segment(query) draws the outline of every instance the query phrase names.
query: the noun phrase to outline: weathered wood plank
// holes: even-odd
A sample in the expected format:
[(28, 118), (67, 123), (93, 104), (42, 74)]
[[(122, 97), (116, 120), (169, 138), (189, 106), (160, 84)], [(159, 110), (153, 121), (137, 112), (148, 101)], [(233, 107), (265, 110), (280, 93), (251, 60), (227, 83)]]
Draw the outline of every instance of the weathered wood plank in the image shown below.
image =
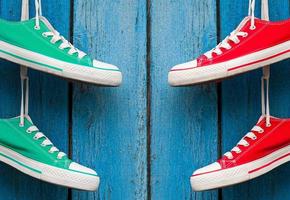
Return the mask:
[(165, 0), (151, 0), (151, 38), (150, 60), (151, 68), (151, 85), (152, 89), (151, 104), (151, 181), (152, 198), (157, 200), (162, 199), (170, 200), (183, 199), (217, 199), (217, 192), (193, 193), (191, 191), (189, 179), (194, 169), (204, 166), (217, 158), (218, 135), (217, 124), (217, 98), (216, 87), (214, 84), (198, 86), (186, 88), (173, 88), (168, 85), (167, 80), (167, 75), (168, 71), (173, 65), (187, 61), (192, 59), (215, 45), (217, 40), (216, 35), (216, 2), (212, 0), (201, 1), (197, 0), (171, 1)]
[(73, 192), (73, 199), (110, 199), (114, 200), (123, 199), (146, 199), (147, 193), (146, 184), (147, 180), (146, 163), (146, 78), (146, 0), (126, 0), (122, 1), (100, 0), (75, 0), (74, 23), (74, 41), (75, 45), (101, 60), (120, 66), (124, 76), (123, 85), (119, 88), (103, 88), (74, 83), (73, 114), (73, 158), (97, 170), (101, 178), (100, 192), (91, 193)]
[[(35, 123), (55, 144), (59, 148), (64, 151), (68, 152), (68, 92), (67, 81), (62, 80), (36, 71), (30, 70), (30, 114)], [(14, 169), (1, 163), (0, 170), (0, 199), (11, 200), (21, 200), (56, 199), (67, 199), (67, 189), (48, 184), (37, 180), (22, 174)], [(6, 62), (1, 61), (0, 66), (1, 83), (0, 86), (0, 109), (1, 117), (13, 117), (20, 114), (20, 89), (19, 66)], [(70, 4), (69, 0), (62, 1), (54, 0), (43, 0), (43, 13), (52, 23), (58, 31), (68, 37), (69, 33)], [(20, 20), (21, 0), (11, 1), (6, 1), (2, 0), (0, 3), (0, 17), (11, 20)], [(34, 2), (31, 1), (31, 16), (34, 17)]]
[[(222, 148), (223, 152), (230, 150), (252, 127), (257, 121), (261, 113), (260, 106), (260, 82), (261, 70), (257, 70), (223, 82), (222, 87)], [(266, 175), (245, 183), (227, 188), (223, 190), (223, 199), (249, 199), (247, 200), (256, 199), (273, 199), (277, 200), (290, 198), (289, 190), (290, 184), (288, 177), (290, 176), (289, 163), (273, 171)], [(279, 117), (290, 117), (290, 108), (289, 104), (290, 96), (289, 91), (290, 83), (289, 74), (290, 64), (289, 60), (272, 66), (271, 87), (271, 110), (273, 115)], [(220, 8), (221, 16), (221, 34), (223, 38), (232, 31), (235, 27), (247, 14), (248, 2), (236, 0), (230, 1), (222, 0)], [(289, 0), (270, 1), (270, 16), (271, 20), (279, 20), (289, 18)], [(260, 0), (257, 3), (257, 16), (260, 16)]]

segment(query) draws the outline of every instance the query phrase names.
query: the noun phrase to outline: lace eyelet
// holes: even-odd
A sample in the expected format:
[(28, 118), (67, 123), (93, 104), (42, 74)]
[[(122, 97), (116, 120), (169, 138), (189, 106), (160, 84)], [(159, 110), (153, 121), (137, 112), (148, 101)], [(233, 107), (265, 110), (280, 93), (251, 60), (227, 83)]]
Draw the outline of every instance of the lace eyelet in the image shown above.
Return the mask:
[(257, 140), (257, 137), (253, 137), (252, 140)]
[(239, 39), (238, 41), (233, 43), (238, 44), (240, 43), (240, 40)]
[(51, 154), (55, 153), (54, 152), (49, 150), (48, 152)]
[(23, 129), (24, 125), (24, 124), (19, 123), (19, 127), (22, 127)]
[(33, 132), (28, 129), (25, 131), (30, 134), (31, 133)]
[(235, 152), (238, 154), (242, 153), (241, 149), (240, 151)]
[(40, 26), (34, 26), (35, 31), (36, 30), (40, 30)]
[(269, 123), (267, 124), (266, 125), (267, 128), (271, 127), (271, 123)]
[(245, 33), (243, 36), (245, 39), (248, 35), (248, 33)]
[(42, 33), (42, 36), (46, 38), (49, 37), (44, 33)]
[(264, 133), (264, 130), (260, 130), (259, 133)]
[(45, 146), (42, 142), (41, 145), (42, 147), (46, 147)]
[(246, 144), (243, 146), (247, 147), (251, 144)]
[(34, 140), (38, 140), (38, 138), (34, 136), (33, 138)]
[(250, 30), (255, 30), (256, 28), (256, 26), (250, 26)]

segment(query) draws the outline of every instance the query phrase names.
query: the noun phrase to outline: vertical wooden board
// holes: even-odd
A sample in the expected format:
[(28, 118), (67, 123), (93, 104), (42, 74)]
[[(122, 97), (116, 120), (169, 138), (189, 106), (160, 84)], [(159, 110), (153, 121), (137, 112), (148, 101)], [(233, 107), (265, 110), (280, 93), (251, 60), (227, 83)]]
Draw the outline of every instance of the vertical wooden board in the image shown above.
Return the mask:
[(101, 0), (75, 0), (74, 11), (74, 44), (100, 60), (119, 66), (123, 74), (123, 82), (120, 88), (106, 88), (74, 83), (73, 98), (73, 156), (75, 160), (96, 170), (101, 178), (101, 184), (98, 192), (88, 193), (73, 191), (73, 199), (109, 199), (115, 200), (122, 199), (147, 199), (147, 191), (146, 187), (147, 181), (146, 143), (147, 139), (146, 134), (146, 59), (146, 0), (125, 0), (121, 1)]
[(150, 5), (151, 21), (151, 47), (150, 52), (151, 64), (151, 86), (152, 90), (151, 95), (151, 187), (152, 199), (156, 200), (163, 199), (169, 200), (182, 199), (217, 199), (217, 191), (198, 193), (192, 192), (190, 185), (190, 177), (193, 171), (216, 160), (218, 152), (217, 100), (216, 85), (212, 84), (183, 88), (174, 88), (169, 86), (167, 80), (168, 71), (174, 65), (191, 60), (195, 57), (214, 46), (217, 40), (216, 35), (216, 2), (212, 0), (201, 1), (197, 0), (170, 1), (166, 0), (152, 0)]
[[(57, 147), (66, 152), (68, 151), (68, 91), (67, 82), (43, 73), (29, 70), (30, 80), (30, 115), (37, 126), (54, 142)], [(38, 199), (67, 199), (67, 189), (48, 184), (32, 178), (25, 175), (8, 166), (1, 164), (0, 171), (1, 176), (0, 183), (0, 199), (8, 200), (13, 199), (31, 200)], [(1, 94), (1, 117), (11, 117), (18, 116), (20, 111), (20, 89), (19, 66), (6, 62), (1, 62)], [(62, 33), (67, 37), (69, 36), (70, 8), (70, 4), (69, 0), (62, 1), (52, 0), (43, 0), (43, 14), (48, 18), (58, 31)], [(0, 1), (0, 14), (2, 18), (18, 21), (20, 20), (21, 0), (15, 1)], [(34, 18), (34, 2), (31, 1), (31, 11), (30, 16)]]
[[(224, 153), (232, 148), (255, 124), (260, 116), (261, 112), (260, 84), (261, 70), (257, 70), (223, 82), (222, 87), (222, 149)], [(287, 199), (289, 195), (288, 192), (290, 183), (288, 177), (290, 177), (289, 164), (285, 164), (264, 176), (255, 179), (251, 181), (227, 188), (223, 189), (223, 199), (264, 199)], [(290, 86), (289, 73), (289, 60), (273, 65), (272, 64), (271, 87), (270, 95), (271, 97), (271, 112), (274, 116), (281, 117), (290, 117), (289, 95), (288, 91)], [(231, 1), (221, 0), (220, 6), (221, 26), (221, 34), (222, 38), (229, 34), (247, 14), (248, 4), (247, 0), (242, 2), (237, 0)], [(270, 1), (270, 16), (271, 20), (280, 20), (289, 18), (289, 0)], [(260, 18), (260, 1), (256, 1), (256, 15)]]
[[(0, 59), (0, 74), (1, 78), (0, 89), (0, 113), (2, 118), (14, 117), (19, 114), (20, 110), (20, 87), (19, 70), (18, 66), (10, 62), (5, 61)], [(2, 0), (0, 0), (0, 17), (7, 20), (11, 20), (15, 21), (19, 20), (20, 12), (20, 8), (15, 10), (15, 7), (20, 6), (20, 0), (15, 0), (14, 2)], [(10, 104), (12, 106), (6, 106)]]
[[(290, 99), (290, 95), (289, 91), (290, 87), (290, 61), (289, 59), (282, 62), (272, 65), (271, 84), (270, 82), (271, 111), (272, 115), (279, 117), (290, 118), (290, 104), (289, 106)], [(271, 173), (267, 180), (267, 189), (271, 190), (271, 195), (268, 199), (282, 200), (286, 199), (290, 199), (289, 189), (290, 187), (290, 162), (280, 167), (272, 172)], [(271, 20), (281, 20), (290, 18), (290, 0), (280, 0), (278, 4), (276, 1), (270, 1), (270, 14)]]
[[(0, 110), (1, 118), (15, 117), (15, 115), (19, 115), (20, 107), (20, 92), (19, 70), (18, 66), (6, 61), (0, 60), (0, 74), (1, 78), (0, 91)], [(17, 189), (15, 185), (18, 181), (20, 173), (16, 172), (13, 168), (7, 166), (7, 165), (0, 163), (0, 198), (2, 200), (14, 200), (17, 198), (14, 194)], [(9, 20), (18, 20), (20, 15), (19, 14), (19, 10), (15, 9), (15, 5), (20, 5), (20, 0), (12, 2), (3, 0), (0, 0), (0, 17)]]

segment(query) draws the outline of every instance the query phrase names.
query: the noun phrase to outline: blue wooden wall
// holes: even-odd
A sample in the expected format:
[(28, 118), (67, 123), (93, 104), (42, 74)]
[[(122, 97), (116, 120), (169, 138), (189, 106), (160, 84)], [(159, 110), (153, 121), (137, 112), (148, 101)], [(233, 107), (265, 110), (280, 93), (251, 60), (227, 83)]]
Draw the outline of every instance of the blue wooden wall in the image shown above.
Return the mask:
[[(160, 200), (202, 199), (218, 200), (227, 199), (272, 200), (289, 199), (290, 177), (289, 163), (267, 174), (252, 181), (220, 190), (196, 193), (191, 191), (189, 178), (193, 170), (216, 160), (220, 155), (233, 147), (238, 141), (256, 122), (260, 114), (260, 82), (261, 70), (256, 71), (227, 80), (220, 84), (211, 84), (182, 88), (171, 88), (167, 82), (167, 73), (171, 66), (189, 60), (211, 48), (233, 30), (247, 13), (248, 0), (113, 0), (43, 0), (43, 12), (59, 32), (73, 41), (76, 46), (99, 59), (120, 66), (125, 80), (120, 88), (97, 87), (79, 83), (69, 83), (65, 80), (30, 70), (31, 88), (30, 114), (34, 122), (59, 148), (68, 153), (76, 161), (96, 169), (101, 177), (100, 189), (96, 192), (83, 192), (67, 189), (44, 183), (24, 175), (10, 167), (0, 163), (0, 200), (72, 200), (89, 200), (93, 199), (108, 200), (138, 200), (147, 199)], [(19, 114), (20, 100), (19, 66), (0, 60), (0, 118), (13, 117)], [(271, 110), (274, 115), (280, 117), (290, 117), (290, 61), (283, 62), (273, 65), (271, 81)], [(21, 0), (0, 0), (0, 17), (11, 20), (19, 20)], [(271, 19), (276, 20), (290, 18), (290, 0), (270, 0)], [(35, 14), (31, 0), (31, 17)]]

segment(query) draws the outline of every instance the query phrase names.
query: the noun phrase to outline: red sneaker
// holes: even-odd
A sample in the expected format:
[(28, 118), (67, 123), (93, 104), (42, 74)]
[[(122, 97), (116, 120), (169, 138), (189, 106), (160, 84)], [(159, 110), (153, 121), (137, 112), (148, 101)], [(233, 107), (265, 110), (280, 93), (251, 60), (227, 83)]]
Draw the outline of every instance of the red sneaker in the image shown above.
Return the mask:
[(239, 142), (237, 146), (232, 149), (231, 152), (227, 152), (221, 159), (214, 163), (198, 170), (194, 172), (191, 178), (191, 185), (193, 190), (198, 191), (207, 190), (231, 185), (243, 182), (258, 177), (289, 161), (290, 159), (290, 119), (281, 119), (270, 117), (271, 124), (266, 127), (266, 120), (263, 116), (254, 128)]
[(290, 19), (283, 21), (275, 22), (271, 22), (255, 18), (246, 17), (241, 23), (236, 30), (231, 33), (227, 38), (213, 49), (209, 51), (195, 60), (173, 67), (169, 73), (168, 80), (172, 86), (177, 86), (188, 85), (217, 80), (243, 73), (286, 59), (290, 57)]

